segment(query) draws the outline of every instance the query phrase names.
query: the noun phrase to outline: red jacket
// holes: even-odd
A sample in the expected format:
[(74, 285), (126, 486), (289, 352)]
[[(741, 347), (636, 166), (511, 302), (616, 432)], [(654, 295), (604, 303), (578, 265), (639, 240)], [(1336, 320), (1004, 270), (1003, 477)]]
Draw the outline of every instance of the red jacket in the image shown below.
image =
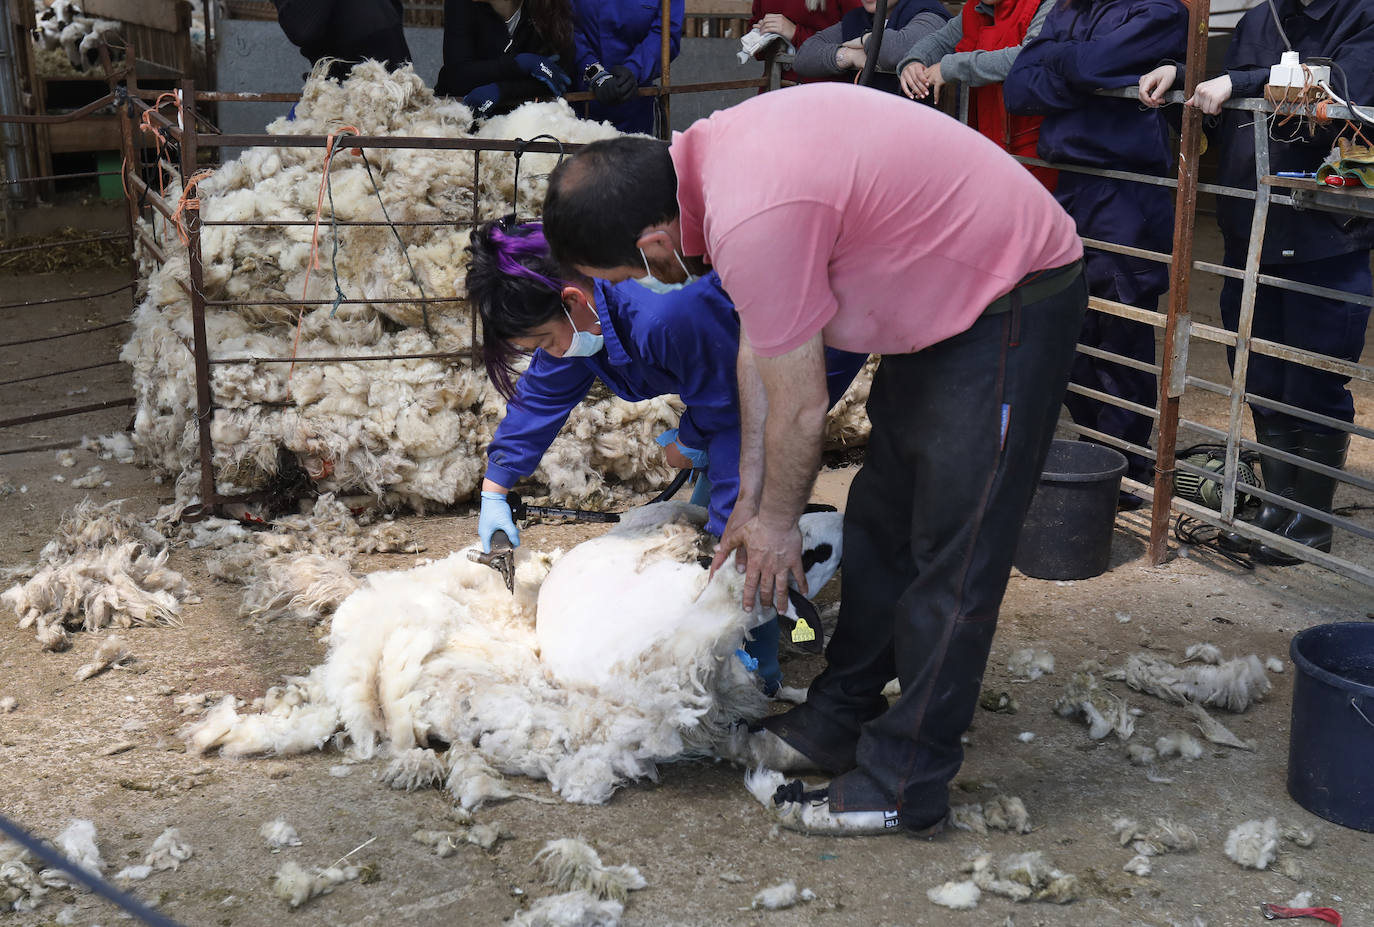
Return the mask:
[[(797, 27), (792, 43), (797, 49), (815, 33), (839, 22), (844, 14), (862, 5), (861, 0), (826, 0), (821, 9), (814, 11), (808, 9), (805, 0), (753, 0), (751, 17), (749, 24), (752, 29), (765, 14), (776, 13), (783, 15)], [(784, 80), (808, 82), (821, 78), (802, 78), (789, 69), (782, 74)]]

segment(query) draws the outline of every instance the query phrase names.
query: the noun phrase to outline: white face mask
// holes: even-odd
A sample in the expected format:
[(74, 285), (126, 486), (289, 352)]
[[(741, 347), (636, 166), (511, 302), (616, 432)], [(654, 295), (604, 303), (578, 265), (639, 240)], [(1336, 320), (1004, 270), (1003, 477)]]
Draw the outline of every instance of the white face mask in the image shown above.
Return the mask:
[(691, 274), (688, 270), (681, 254), (674, 249), (673, 254), (686, 276), (683, 282), (672, 284), (660, 280), (653, 275), (647, 262), (647, 258), (641, 247), (640, 252), (646, 271), (646, 276), (634, 279), (642, 286), (654, 293), (665, 294), (679, 290), (698, 279), (696, 275)]
[(563, 353), (562, 358), (594, 356), (604, 348), (604, 339), (602, 335), (578, 330), (565, 305), (564, 310), (569, 322), (573, 326), (574, 332), (570, 345)]

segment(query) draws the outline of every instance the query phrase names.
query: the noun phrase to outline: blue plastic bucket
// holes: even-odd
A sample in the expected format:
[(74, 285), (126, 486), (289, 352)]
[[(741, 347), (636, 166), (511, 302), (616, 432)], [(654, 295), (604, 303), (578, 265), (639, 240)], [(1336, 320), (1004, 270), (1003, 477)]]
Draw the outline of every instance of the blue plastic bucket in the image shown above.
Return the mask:
[(1300, 806), (1325, 819), (1347, 827), (1374, 832), (1374, 623), (1349, 622), (1319, 625), (1298, 633), (1291, 642), (1290, 655), (1295, 667), (1287, 787), (1290, 795)]

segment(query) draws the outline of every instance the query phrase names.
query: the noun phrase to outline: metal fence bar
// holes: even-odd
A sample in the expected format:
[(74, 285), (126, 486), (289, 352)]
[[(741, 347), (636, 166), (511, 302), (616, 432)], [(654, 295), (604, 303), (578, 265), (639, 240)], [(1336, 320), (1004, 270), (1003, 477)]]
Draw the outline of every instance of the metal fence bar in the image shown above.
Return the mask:
[(115, 234), (108, 234), (77, 239), (47, 241), (34, 244), (4, 248), (0, 248), (0, 256), (38, 250), (49, 249), (88, 244), (128, 238), (123, 232)]
[(132, 406), (135, 401), (133, 397), (126, 397), (81, 406), (47, 412), (37, 413), (6, 419), (0, 421), (0, 428), (6, 428), (77, 415), (119, 407)]
[(0, 387), (22, 383), (52, 377), (69, 375), (75, 373), (104, 368), (120, 364), (119, 359), (62, 370), (31, 375), (0, 381)]
[(0, 342), (0, 348), (11, 347), (62, 339), (107, 330), (129, 324), (128, 320), (117, 321), (52, 335), (35, 337), (4, 342)]
[(28, 308), (65, 302), (71, 302), (89, 299), (101, 298), (109, 296), (134, 286), (132, 282), (101, 293), (77, 295), (65, 297), (57, 297), (21, 302), (5, 304), (0, 305), (0, 310), (4, 310), (20, 308)]
[(1077, 351), (1087, 356), (1112, 362), (1129, 368), (1151, 373), (1158, 375), (1161, 371), (1161, 365), (1148, 363), (1080, 343), (1075, 346)]
[(1157, 420), (1160, 414), (1157, 409), (1117, 397), (1107, 393), (1071, 382), (1067, 385), (1067, 391), (1079, 395), (1095, 399), (1105, 404), (1137, 413)]

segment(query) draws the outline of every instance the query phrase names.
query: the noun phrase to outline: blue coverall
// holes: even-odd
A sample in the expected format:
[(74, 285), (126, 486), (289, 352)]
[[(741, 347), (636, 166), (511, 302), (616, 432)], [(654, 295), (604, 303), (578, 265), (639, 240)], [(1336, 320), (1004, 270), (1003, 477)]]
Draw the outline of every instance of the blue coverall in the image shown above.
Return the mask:
[[(1002, 88), (1009, 112), (1043, 116), (1037, 152), (1047, 161), (1159, 175), (1170, 174), (1174, 158), (1163, 113), (1141, 110), (1138, 101), (1096, 96), (1094, 90), (1132, 86), (1163, 59), (1181, 58), (1186, 50), (1188, 10), (1177, 0), (1083, 0), (1072, 6), (1059, 6), (1049, 15), (1039, 36), (1023, 48)], [(1167, 253), (1172, 250), (1173, 192), (1168, 188), (1060, 171), (1054, 197), (1075, 219), (1080, 236)], [(1091, 296), (1154, 310), (1168, 287), (1167, 264), (1086, 248), (1086, 272)], [(1155, 375), (1078, 353), (1069, 381), (1144, 406), (1155, 407), (1157, 391)], [(1154, 331), (1149, 325), (1097, 312), (1089, 312), (1079, 342), (1150, 364), (1155, 358)], [(1076, 423), (1148, 447), (1153, 424), (1150, 417), (1071, 392), (1064, 401)], [(1153, 469), (1147, 457), (1127, 453), (1130, 477), (1149, 483)]]
[[(591, 64), (598, 63), (607, 69), (622, 64), (633, 73), (641, 87), (650, 84), (661, 75), (661, 4), (652, 0), (573, 0), (576, 67), (569, 74), (582, 90), (587, 89), (583, 71)], [(588, 105), (587, 115), (590, 119), (609, 121), (624, 132), (654, 133), (655, 98), (637, 96), (622, 104), (607, 108), (595, 100)], [(670, 56), (675, 59), (679, 53), (684, 17), (684, 0), (670, 0)]]
[[(1372, 292), (1369, 252), (1374, 239), (1374, 222), (1313, 209), (1299, 210), (1277, 205), (1270, 208), (1261, 258), (1261, 273), (1367, 296)], [(1285, 33), (1304, 62), (1320, 56), (1334, 61), (1332, 85), (1342, 96), (1367, 108), (1374, 100), (1374, 0), (1316, 0), (1304, 7), (1299, 0), (1275, 0)], [(1361, 356), (1370, 309), (1355, 303), (1261, 286), (1258, 290), (1251, 335), (1355, 362)], [(1353, 399), (1346, 386), (1350, 378), (1254, 353), (1250, 355), (1246, 389), (1255, 394), (1350, 423), (1354, 418)], [(1232, 98), (1261, 97), (1272, 65), (1285, 49), (1267, 4), (1250, 10), (1239, 22), (1224, 62), (1232, 78)], [(1256, 186), (1252, 113), (1223, 109), (1218, 130), (1220, 152), (1219, 184), (1254, 190)], [(1343, 124), (1335, 122), (1285, 141), (1270, 141), (1270, 171), (1315, 171), (1332, 148)], [(1244, 267), (1254, 207), (1249, 200), (1218, 196), (1216, 209), (1228, 267)], [(1240, 311), (1241, 281), (1227, 278), (1222, 285), (1221, 307), (1224, 324), (1235, 331)], [(1254, 416), (1280, 426), (1287, 415), (1253, 405)], [(1303, 422), (1301, 428), (1316, 432), (1335, 431), (1319, 423)]]
[[(633, 281), (616, 284), (595, 280), (596, 310), (604, 340), (603, 350), (590, 357), (558, 358), (538, 349), (517, 383), (515, 396), (488, 449), (487, 478), (509, 488), (533, 472), (570, 414), (599, 378), (614, 394), (630, 402), (676, 393), (686, 406), (679, 423), (679, 443), (708, 453), (707, 476), (711, 482), (707, 530), (720, 535), (735, 504), (739, 487), (740, 425), (735, 364), (739, 342), (739, 319), (714, 270), (684, 288), (665, 294), (655, 294)], [(758, 672), (768, 690), (775, 689), (781, 677), (777, 654), (776, 621), (756, 629), (746, 649), (759, 663)], [(832, 405), (843, 395), (867, 358), (862, 355), (826, 349), (827, 382)]]

